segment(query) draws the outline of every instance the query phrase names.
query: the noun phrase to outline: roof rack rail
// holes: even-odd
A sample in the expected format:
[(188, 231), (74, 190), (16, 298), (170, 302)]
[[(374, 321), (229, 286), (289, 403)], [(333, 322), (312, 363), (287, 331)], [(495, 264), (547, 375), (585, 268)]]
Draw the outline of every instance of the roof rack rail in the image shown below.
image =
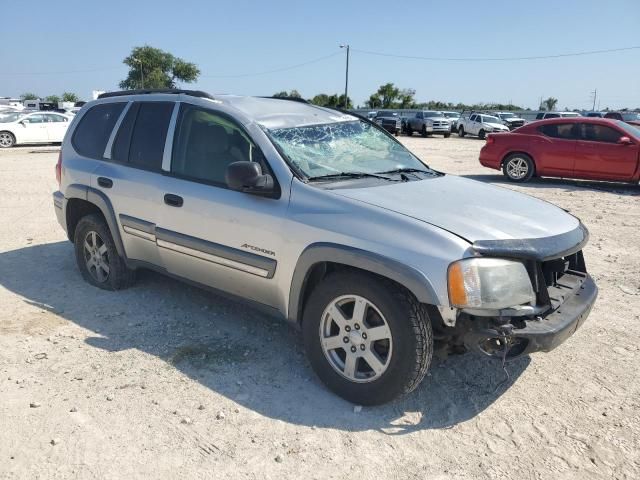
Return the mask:
[(136, 90), (130, 90), (116, 91), (103, 93), (98, 96), (98, 99), (132, 95), (153, 94), (182, 94), (196, 97), (214, 99), (214, 97), (208, 93), (202, 91), (196, 90), (174, 89), (140, 89)]
[(284, 97), (268, 96), (264, 96), (260, 98), (264, 98), (282, 100), (295, 101), (301, 103), (310, 104), (310, 102), (302, 98), (296, 97)]

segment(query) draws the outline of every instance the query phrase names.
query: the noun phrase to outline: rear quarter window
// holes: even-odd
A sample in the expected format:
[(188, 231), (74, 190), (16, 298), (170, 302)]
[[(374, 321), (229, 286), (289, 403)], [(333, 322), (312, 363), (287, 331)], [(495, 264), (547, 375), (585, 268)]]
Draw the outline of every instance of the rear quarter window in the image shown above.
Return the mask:
[(75, 149), (80, 155), (96, 159), (102, 159), (104, 154), (107, 143), (117, 120), (122, 112), (126, 103), (122, 102), (116, 103), (109, 103), (97, 105), (91, 108), (81, 119), (73, 134), (72, 144)]

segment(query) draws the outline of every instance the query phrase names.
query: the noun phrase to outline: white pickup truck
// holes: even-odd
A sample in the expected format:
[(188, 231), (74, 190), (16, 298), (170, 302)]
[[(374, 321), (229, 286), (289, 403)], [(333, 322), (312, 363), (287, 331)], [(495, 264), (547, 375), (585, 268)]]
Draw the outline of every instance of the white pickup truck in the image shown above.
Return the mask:
[(477, 136), (481, 139), (484, 139), (487, 133), (502, 132), (509, 132), (509, 128), (502, 124), (501, 120), (494, 116), (478, 113), (472, 113), (469, 115), (463, 115), (459, 118), (457, 123), (458, 133), (459, 137), (463, 137), (467, 134)]

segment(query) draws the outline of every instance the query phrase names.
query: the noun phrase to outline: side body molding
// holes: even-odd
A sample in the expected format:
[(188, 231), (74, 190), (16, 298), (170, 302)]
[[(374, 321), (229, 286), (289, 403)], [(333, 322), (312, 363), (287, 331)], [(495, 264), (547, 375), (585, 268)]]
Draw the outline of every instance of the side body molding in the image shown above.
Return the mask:
[(303, 295), (312, 266), (325, 262), (336, 263), (365, 270), (393, 280), (410, 290), (420, 302), (434, 305), (438, 305), (438, 299), (434, 289), (427, 277), (412, 267), (385, 256), (352, 247), (329, 243), (316, 243), (307, 247), (300, 256), (295, 268), (290, 289), (287, 318), (289, 322), (298, 324), (302, 321)]
[(114, 210), (108, 197), (101, 191), (85, 185), (73, 184), (67, 187), (65, 194), (66, 199), (76, 198), (85, 200), (96, 205), (101, 211), (106, 220), (114, 240), (118, 253), (121, 257), (126, 259), (126, 256)]

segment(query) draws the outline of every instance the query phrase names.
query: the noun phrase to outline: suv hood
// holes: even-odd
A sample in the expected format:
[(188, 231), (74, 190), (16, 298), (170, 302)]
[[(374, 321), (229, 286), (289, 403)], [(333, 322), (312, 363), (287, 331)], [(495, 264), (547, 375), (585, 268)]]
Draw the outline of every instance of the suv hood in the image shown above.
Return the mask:
[(507, 129), (507, 127), (505, 125), (497, 123), (493, 123), (485, 122), (482, 124), (485, 125), (495, 129)]
[(376, 187), (333, 190), (335, 194), (372, 205), (428, 223), (448, 231), (472, 243), (479, 240), (525, 239), (540, 238), (566, 233), (579, 227), (579, 220), (556, 206), (541, 200), (503, 188), (491, 186), (475, 181), (455, 176), (446, 175), (419, 181), (399, 182)]

